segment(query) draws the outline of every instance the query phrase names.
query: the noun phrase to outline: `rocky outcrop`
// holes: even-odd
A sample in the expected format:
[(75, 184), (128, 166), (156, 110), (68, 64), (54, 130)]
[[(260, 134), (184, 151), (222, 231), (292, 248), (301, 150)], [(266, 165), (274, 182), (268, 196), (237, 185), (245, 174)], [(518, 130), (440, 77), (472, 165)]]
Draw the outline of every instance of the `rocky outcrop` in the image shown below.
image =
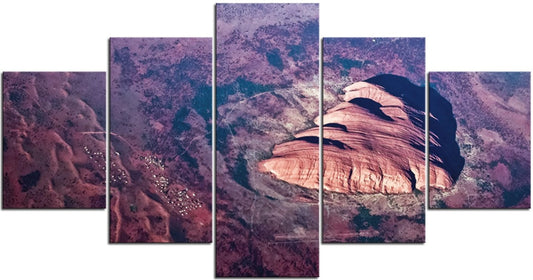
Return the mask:
[[(381, 75), (362, 82), (358, 82), (345, 88), (342, 102), (327, 111), (323, 117), (323, 176), (324, 190), (343, 193), (378, 193), (389, 194), (412, 193), (415, 189), (424, 190), (426, 186), (425, 169), (424, 88), (416, 86), (404, 78), (392, 75)], [(319, 128), (315, 127), (297, 134), (294, 140), (277, 145), (273, 151), (273, 157), (259, 163), (259, 169), (263, 172), (271, 173), (278, 179), (307, 188), (317, 189), (319, 185)], [(451, 187), (455, 179), (446, 169), (441, 155), (433, 153), (430, 157), (430, 186), (443, 189)], [(440, 147), (438, 135), (430, 131), (430, 145)], [(433, 122), (439, 122), (434, 116), (430, 116)], [(318, 117), (314, 122), (319, 125)]]

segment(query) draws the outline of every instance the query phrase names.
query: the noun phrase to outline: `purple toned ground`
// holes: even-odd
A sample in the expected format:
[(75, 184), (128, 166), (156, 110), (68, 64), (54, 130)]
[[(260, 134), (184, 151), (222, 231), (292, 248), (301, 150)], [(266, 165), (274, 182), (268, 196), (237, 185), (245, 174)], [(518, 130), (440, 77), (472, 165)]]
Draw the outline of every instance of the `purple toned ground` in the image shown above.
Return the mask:
[(217, 125), (216, 240), (216, 276), (318, 276), (319, 225), (318, 220), (318, 192), (289, 184), (259, 172), (257, 163), (270, 157), (274, 145), (291, 140), (298, 131), (314, 126), (313, 119), (318, 116), (319, 102), (318, 77), (318, 4), (218, 4), (216, 8), (217, 18), (217, 70)]
[(105, 72), (4, 72), (3, 78), (3, 208), (38, 208), (42, 209), (59, 208), (105, 208), (105, 156), (103, 152), (105, 147)]
[(110, 140), (111, 144), (110, 183), (110, 242), (176, 242), (180, 243), (211, 242), (212, 223), (211, 196), (212, 149), (211, 143), (212, 109), (212, 40), (208, 38), (111, 38), (111, 59)]
[[(323, 241), (327, 243), (375, 243), (394, 242), (409, 243), (414, 242), (419, 243), (425, 241), (425, 197), (423, 192), (415, 190), (412, 194), (344, 194), (325, 191), (323, 195)], [(363, 81), (381, 74), (391, 74), (407, 78), (416, 87), (423, 87), (425, 82), (425, 40), (421, 38), (325, 38), (323, 42), (323, 60), (324, 110), (330, 109), (341, 102), (340, 95), (345, 87), (359, 81)]]
[[(454, 186), (447, 190), (430, 190), (429, 202), (431, 208), (530, 208), (530, 73), (518, 72), (432, 72), (429, 76), (431, 88), (436, 90), (451, 103), (457, 126), (456, 139), (459, 145), (461, 154), (465, 159), (465, 165)], [(431, 107), (430, 113), (437, 108)]]

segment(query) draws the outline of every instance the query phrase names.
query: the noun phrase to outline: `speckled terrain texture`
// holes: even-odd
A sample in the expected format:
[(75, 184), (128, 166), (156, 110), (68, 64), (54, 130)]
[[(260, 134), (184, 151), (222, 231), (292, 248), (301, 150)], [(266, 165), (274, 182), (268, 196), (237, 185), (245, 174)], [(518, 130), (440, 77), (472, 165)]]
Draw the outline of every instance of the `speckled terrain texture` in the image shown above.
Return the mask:
[[(461, 156), (465, 159), (464, 167), (457, 180), (451, 188), (444, 190), (430, 190), (429, 203), (430, 208), (442, 209), (447, 208), (530, 208), (531, 201), (530, 194), (530, 72), (431, 72), (429, 75), (430, 87), (439, 92), (451, 105), (457, 128), (455, 137), (460, 149)], [(432, 113), (440, 107), (429, 105)]]
[[(307, 189), (278, 180), (268, 174), (260, 172), (258, 162), (271, 157), (274, 146), (293, 139), (298, 132), (314, 126), (313, 119), (319, 115), (318, 43), (318, 4), (217, 4), (216, 9), (216, 80), (217, 127), (216, 236), (216, 276), (293, 276), (307, 277), (318, 276), (319, 225), (318, 220), (318, 191)], [(318, 147), (313, 153), (318, 154)]]
[(112, 38), (110, 54), (110, 133), (110, 243), (136, 242), (153, 243), (200, 243), (211, 242), (212, 225), (211, 212), (211, 164), (212, 66), (212, 40), (208, 38)]
[[(343, 89), (354, 83), (371, 79), (370, 83), (391, 88), (399, 87), (399, 92), (416, 97), (403, 97), (404, 101), (411, 98), (411, 103), (424, 104), (425, 62), (425, 42), (423, 38), (324, 38), (323, 43), (323, 62), (324, 110), (328, 110), (343, 102)], [(414, 188), (411, 193), (401, 194), (393, 194), (377, 193), (373, 194), (355, 193), (342, 193), (324, 190), (323, 196), (323, 242), (330, 243), (418, 243), (425, 241), (425, 203), (424, 192)], [(376, 160), (387, 162), (387, 167), (396, 157), (388, 159), (386, 150), (375, 151)], [(377, 75), (392, 74), (393, 79)], [(418, 108), (419, 113), (425, 110)], [(371, 142), (372, 135), (368, 135)], [(398, 81), (403, 82), (396, 85)]]
[(85, 208), (105, 208), (106, 203), (105, 192), (105, 132), (105, 104), (106, 80), (104, 72), (4, 72), (3, 77), (3, 182), (3, 208), (34, 208), (45, 209), (68, 208), (78, 209)]

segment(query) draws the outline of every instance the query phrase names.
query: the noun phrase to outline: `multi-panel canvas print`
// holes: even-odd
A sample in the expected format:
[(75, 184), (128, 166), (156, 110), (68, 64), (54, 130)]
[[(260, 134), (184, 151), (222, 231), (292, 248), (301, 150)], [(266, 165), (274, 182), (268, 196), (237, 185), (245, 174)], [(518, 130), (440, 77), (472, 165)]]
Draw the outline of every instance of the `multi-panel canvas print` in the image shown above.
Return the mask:
[[(323, 278), (344, 273), (350, 261), (356, 278), (365, 265), (360, 259), (382, 263), (395, 254), (373, 252), (374, 246), (355, 246), (352, 255), (330, 256), (348, 244), (408, 244), (410, 257), (426, 240), (426, 209), (531, 209), (531, 76), (530, 69), (517, 68), (524, 72), (426, 72), (426, 38), (420, 37), (320, 37), (319, 3), (221, 3), (204, 12), (215, 17), (206, 22), (191, 6), (179, 19), (190, 24), (172, 24), (176, 18), (155, 14), (169, 24), (139, 18), (139, 26), (121, 20), (122, 25), (144, 37), (103, 37), (99, 44), (92, 36), (103, 26), (116, 33), (112, 26), (90, 24), (91, 33), (78, 32), (59, 48), (42, 48), (5, 61), (14, 70), (2, 73), (2, 220), (8, 243), (16, 236), (34, 235), (36, 242), (25, 242), (36, 252), (48, 253), (52, 243), (56, 255), (71, 256), (71, 250), (87, 252), (64, 244), (64, 230), (55, 221), (83, 234), (68, 234), (92, 245), (91, 239), (78, 237), (92, 234), (92, 212), (108, 227), (102, 234), (110, 244), (141, 244), (132, 247), (154, 248), (151, 244), (163, 244), (159, 253), (148, 256), (175, 277), (202, 272), (194, 265), (183, 271), (183, 259), (201, 258), (214, 268), (214, 277), (282, 277), (319, 278), (320, 248), (323, 244)], [(503, 219), (516, 227), (499, 227), (501, 231), (526, 232), (531, 225), (523, 222), (524, 210), (471, 211), (446, 230), (431, 228), (427, 240), (457, 231), (462, 240), (477, 224), (464, 231), (472, 213), (499, 222)], [(107, 72), (20, 72), (28, 62), (42, 65), (35, 55), (45, 50), (54, 64), (91, 62)], [(376, 28), (366, 28), (361, 16), (362, 8), (337, 19), (354, 23), (323, 28), (333, 36), (371, 33)], [(29, 33), (43, 29), (48, 43), (58, 42), (54, 29), (14, 24), (6, 33), (24, 35), (7, 40), (8, 50), (14, 46), (34, 47), (17, 39), (23, 38), (39, 39)], [(440, 56), (450, 48), (442, 42), (432, 51), (431, 62), (461, 63), (469, 61), (458, 55)], [(93, 47), (92, 42), (108, 48), (107, 59), (98, 60), (79, 45)], [(18, 241), (8, 246), (6, 256), (29, 256)], [(210, 37), (176, 37), (185, 32), (192, 36), (206, 26)], [(520, 67), (527, 58), (520, 54), (518, 63), (511, 58), (499, 61)], [(376, 17), (381, 25), (395, 24), (389, 16)], [(174, 256), (167, 260), (177, 266), (165, 267), (165, 249)], [(452, 247), (440, 257), (458, 252)], [(131, 246), (111, 245), (119, 251)], [(104, 211), (81, 211), (76, 209), (108, 209)], [(27, 225), (44, 231), (23, 230)], [(115, 36), (129, 35), (127, 28)], [(326, 8), (323, 19), (333, 15)], [(132, 257), (143, 259), (142, 250)], [(151, 30), (161, 37), (148, 37)], [(483, 60), (493, 64), (492, 56)], [(327, 269), (333, 263), (333, 273)]]

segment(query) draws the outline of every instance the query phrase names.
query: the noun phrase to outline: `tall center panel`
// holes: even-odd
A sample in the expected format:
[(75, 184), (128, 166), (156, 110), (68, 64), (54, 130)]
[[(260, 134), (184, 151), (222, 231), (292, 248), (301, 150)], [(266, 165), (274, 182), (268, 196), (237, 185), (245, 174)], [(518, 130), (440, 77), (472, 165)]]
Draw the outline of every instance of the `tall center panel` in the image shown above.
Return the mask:
[(318, 4), (216, 4), (216, 11), (216, 176), (216, 275), (220, 277), (262, 276), (307, 277), (318, 276), (319, 228), (319, 130), (315, 129), (319, 114), (319, 59)]

